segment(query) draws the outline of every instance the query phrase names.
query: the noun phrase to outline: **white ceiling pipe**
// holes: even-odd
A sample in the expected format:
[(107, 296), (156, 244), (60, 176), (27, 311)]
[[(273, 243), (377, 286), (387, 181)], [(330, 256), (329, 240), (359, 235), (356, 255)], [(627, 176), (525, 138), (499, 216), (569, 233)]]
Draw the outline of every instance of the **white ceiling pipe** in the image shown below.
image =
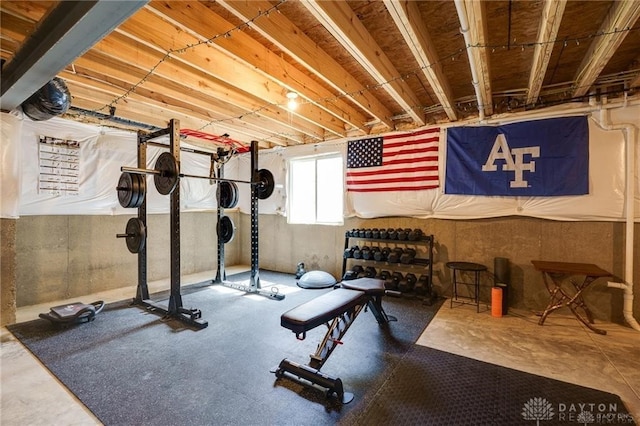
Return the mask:
[(633, 286), (633, 267), (634, 255), (633, 244), (634, 240), (635, 194), (635, 186), (634, 182), (635, 168), (635, 161), (634, 154), (635, 148), (638, 143), (637, 138), (637, 129), (635, 125), (626, 123), (611, 124), (608, 115), (609, 108), (602, 108), (600, 112), (600, 118), (598, 125), (605, 130), (622, 130), (625, 141), (626, 165), (625, 196), (625, 213), (626, 217), (625, 226), (626, 233), (625, 238), (625, 270), (623, 283), (613, 282), (608, 282), (607, 285), (612, 288), (624, 289), (623, 315), (627, 323), (635, 330), (640, 331), (640, 325), (633, 315), (633, 303), (634, 297)]
[(474, 87), (476, 98), (478, 103), (479, 117), (481, 123), (484, 119), (485, 115), (484, 110), (484, 101), (479, 87), (479, 83), (477, 75), (476, 66), (473, 55), (470, 49), (471, 43), (469, 32), (468, 18), (463, 0), (455, 0), (455, 5), (461, 26), (460, 30), (463, 35), (466, 46), (472, 77), (472, 84)]

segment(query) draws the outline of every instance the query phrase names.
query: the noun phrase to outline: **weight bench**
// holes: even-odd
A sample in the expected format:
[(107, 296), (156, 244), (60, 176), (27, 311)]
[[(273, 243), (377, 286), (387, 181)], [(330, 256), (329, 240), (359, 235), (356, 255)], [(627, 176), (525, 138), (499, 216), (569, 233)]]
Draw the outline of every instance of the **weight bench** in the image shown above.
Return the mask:
[(382, 298), (385, 294), (384, 281), (372, 278), (361, 278), (352, 280), (340, 282), (340, 287), (296, 307), (286, 312), (281, 315), (281, 325), (295, 333), (297, 340), (305, 340), (306, 332), (324, 324), (329, 328), (314, 354), (310, 355), (310, 361), (308, 365), (302, 365), (284, 358), (274, 372), (277, 378), (287, 377), (285, 372), (291, 376), (306, 380), (327, 389), (327, 398), (335, 393), (343, 404), (349, 403), (353, 398), (353, 394), (344, 391), (341, 379), (331, 377), (319, 371), (338, 344), (342, 344), (342, 338), (352, 323), (361, 311), (368, 308), (381, 326), (398, 319), (387, 315), (382, 307)]

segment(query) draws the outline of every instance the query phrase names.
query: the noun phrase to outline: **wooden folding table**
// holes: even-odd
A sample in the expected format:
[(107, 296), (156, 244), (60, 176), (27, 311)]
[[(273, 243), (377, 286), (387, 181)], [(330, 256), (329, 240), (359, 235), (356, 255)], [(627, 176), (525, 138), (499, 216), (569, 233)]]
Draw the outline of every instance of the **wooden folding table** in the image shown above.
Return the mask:
[[(599, 334), (606, 334), (606, 331), (597, 328), (593, 326), (594, 322), (592, 313), (587, 306), (582, 296), (583, 291), (595, 280), (602, 277), (612, 276), (613, 275), (594, 264), (531, 260), (536, 269), (542, 272), (545, 285), (550, 295), (550, 300), (548, 305), (542, 313), (538, 324), (542, 326), (546, 318), (550, 313), (562, 307), (569, 307), (575, 316), (590, 329)], [(580, 275), (585, 278), (581, 281), (571, 278), (568, 280), (573, 286), (576, 292), (569, 292), (560, 285), (568, 277), (579, 277)], [(586, 319), (578, 310), (582, 310), (586, 316)]]

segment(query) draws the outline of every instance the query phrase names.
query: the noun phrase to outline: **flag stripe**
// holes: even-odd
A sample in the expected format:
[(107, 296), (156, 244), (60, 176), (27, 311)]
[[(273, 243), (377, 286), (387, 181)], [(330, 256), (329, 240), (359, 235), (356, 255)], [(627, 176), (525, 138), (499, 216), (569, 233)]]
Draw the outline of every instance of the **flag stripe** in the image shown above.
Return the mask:
[[(384, 169), (376, 171), (356, 172), (348, 172), (347, 175), (348, 178), (353, 178), (363, 176), (371, 176), (383, 174), (391, 174), (396, 173), (400, 170), (401, 171), (407, 169)], [(433, 171), (437, 172), (439, 167), (435, 166), (428, 166), (412, 168), (411, 171), (416, 172), (422, 172), (422, 171), (426, 172)]]
[(404, 191), (411, 191), (435, 188), (439, 187), (438, 156), (440, 133), (439, 127), (415, 132), (363, 139), (349, 142), (348, 148), (346, 181), (347, 185), (347, 191), (358, 192)]

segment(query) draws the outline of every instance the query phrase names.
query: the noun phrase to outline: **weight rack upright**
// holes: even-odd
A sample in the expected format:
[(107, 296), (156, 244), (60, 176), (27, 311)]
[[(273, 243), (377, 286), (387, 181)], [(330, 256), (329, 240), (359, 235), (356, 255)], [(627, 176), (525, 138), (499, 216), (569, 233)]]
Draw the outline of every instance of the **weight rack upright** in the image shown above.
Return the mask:
[[(147, 244), (138, 254), (138, 284), (135, 298), (133, 304), (142, 306), (155, 313), (163, 314), (167, 317), (176, 319), (197, 328), (204, 328), (208, 326), (208, 322), (202, 319), (202, 315), (200, 309), (187, 309), (183, 307), (181, 292), (180, 236), (180, 187), (179, 183), (170, 194), (170, 282), (170, 297), (167, 307), (150, 299), (147, 280)], [(166, 145), (149, 142), (152, 140), (168, 134), (170, 139), (170, 151), (178, 166), (178, 174), (180, 166), (180, 129), (179, 120), (171, 119), (168, 127), (149, 134), (139, 130), (137, 139), (138, 157), (138, 167), (144, 169), (147, 161), (147, 144), (162, 146)], [(146, 230), (147, 201), (145, 197), (138, 209), (138, 216)]]
[[(279, 293), (275, 287), (271, 287), (271, 290), (266, 291), (261, 288), (259, 273), (259, 230), (258, 226), (259, 216), (259, 210), (258, 206), (259, 202), (258, 193), (259, 189), (256, 183), (259, 182), (258, 157), (258, 143), (252, 140), (250, 149), (251, 169), (251, 237), (251, 268), (249, 286), (226, 281), (226, 273), (224, 269), (224, 245), (219, 234), (218, 237), (218, 271), (216, 275), (215, 283), (246, 292), (256, 294), (277, 300), (283, 300), (285, 295)], [(221, 164), (218, 171), (218, 178), (224, 177), (224, 164)], [(218, 206), (217, 218), (219, 223), (222, 213), (220, 206)]]

